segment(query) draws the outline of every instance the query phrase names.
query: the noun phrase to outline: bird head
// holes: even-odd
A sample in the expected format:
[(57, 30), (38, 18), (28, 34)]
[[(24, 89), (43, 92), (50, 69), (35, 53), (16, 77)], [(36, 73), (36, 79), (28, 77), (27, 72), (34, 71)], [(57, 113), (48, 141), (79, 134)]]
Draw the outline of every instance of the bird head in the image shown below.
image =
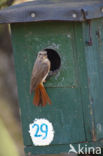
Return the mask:
[(45, 51), (41, 51), (38, 53), (38, 57), (41, 59), (46, 59), (47, 57), (47, 52)]

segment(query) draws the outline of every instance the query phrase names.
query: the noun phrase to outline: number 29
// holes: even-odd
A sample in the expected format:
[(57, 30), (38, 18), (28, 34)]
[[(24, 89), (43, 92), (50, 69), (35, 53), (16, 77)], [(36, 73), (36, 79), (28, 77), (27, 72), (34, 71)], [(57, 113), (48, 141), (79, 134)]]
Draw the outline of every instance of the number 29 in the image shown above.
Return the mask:
[[(35, 124), (31, 127), (34, 128), (36, 127), (36, 130), (34, 136), (37, 137), (42, 137), (43, 136), (42, 140), (43, 138), (43, 140), (47, 138), (48, 130), (48, 125), (44, 123), (40, 125), (36, 124)], [(45, 136), (42, 135), (45, 134)]]

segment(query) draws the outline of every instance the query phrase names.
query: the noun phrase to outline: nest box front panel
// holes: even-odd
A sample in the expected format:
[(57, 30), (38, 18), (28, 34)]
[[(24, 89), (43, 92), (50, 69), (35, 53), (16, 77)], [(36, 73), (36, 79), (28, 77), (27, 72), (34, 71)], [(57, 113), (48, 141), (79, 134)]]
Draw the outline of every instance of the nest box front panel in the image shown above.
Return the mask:
[[(83, 117), (82, 102), (82, 97), (80, 87), (81, 89), (81, 83), (79, 79), (80, 74), (82, 75), (80, 68), (78, 64), (79, 57), (77, 51), (75, 41), (74, 24), (66, 22), (43, 22), (41, 23), (11, 24), (12, 35), (12, 39), (14, 47), (15, 67), (16, 71), (18, 88), (19, 100), (21, 112), (21, 116), (23, 129), (24, 143), (26, 145), (33, 145), (29, 132), (29, 124), (33, 122), (35, 118), (44, 118), (49, 120), (52, 124), (55, 132), (53, 142), (50, 144), (64, 144), (80, 142), (85, 141), (85, 134)], [(44, 49), (52, 49), (56, 51), (59, 55), (61, 59), (61, 64), (60, 68), (57, 73), (50, 77), (45, 84), (47, 92), (52, 102), (51, 106), (49, 104), (44, 107), (37, 107), (33, 105), (33, 97), (34, 93), (30, 96), (30, 81), (33, 65), (39, 51)]]

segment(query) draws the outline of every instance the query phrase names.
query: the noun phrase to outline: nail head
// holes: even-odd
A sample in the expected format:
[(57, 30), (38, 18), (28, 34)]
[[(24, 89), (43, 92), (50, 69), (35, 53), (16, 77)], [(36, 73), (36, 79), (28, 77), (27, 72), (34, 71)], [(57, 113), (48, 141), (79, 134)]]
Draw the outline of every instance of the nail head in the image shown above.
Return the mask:
[(73, 18), (76, 18), (77, 16), (76, 12), (75, 14), (74, 12), (72, 15)]
[(35, 13), (31, 13), (31, 17), (34, 18), (36, 17), (36, 14)]

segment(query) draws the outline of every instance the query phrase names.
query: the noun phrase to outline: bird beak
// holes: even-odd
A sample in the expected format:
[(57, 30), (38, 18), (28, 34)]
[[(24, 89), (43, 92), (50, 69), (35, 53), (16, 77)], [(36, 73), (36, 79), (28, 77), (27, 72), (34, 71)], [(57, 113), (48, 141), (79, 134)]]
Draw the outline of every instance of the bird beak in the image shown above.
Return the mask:
[(42, 57), (45, 59), (48, 57), (46, 56)]

